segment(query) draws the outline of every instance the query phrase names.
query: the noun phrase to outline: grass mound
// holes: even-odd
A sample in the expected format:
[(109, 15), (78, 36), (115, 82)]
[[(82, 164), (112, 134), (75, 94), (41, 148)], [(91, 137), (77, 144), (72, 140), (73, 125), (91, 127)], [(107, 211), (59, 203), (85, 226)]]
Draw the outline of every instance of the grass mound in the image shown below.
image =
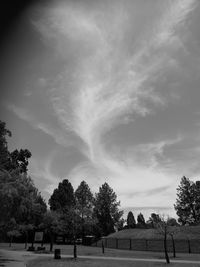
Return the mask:
[[(136, 228), (134, 229), (126, 229), (109, 235), (107, 238), (129, 239), (158, 239), (160, 238), (160, 234), (158, 233), (157, 229), (142, 229)], [(170, 227), (170, 229), (175, 231), (176, 232), (175, 237), (177, 239), (200, 239), (200, 225), (198, 226), (186, 226), (174, 227)]]

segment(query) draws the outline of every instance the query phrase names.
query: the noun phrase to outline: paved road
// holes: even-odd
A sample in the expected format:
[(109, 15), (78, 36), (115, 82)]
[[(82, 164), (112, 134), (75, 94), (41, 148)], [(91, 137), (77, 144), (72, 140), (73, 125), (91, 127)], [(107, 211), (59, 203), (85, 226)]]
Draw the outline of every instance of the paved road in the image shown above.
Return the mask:
[[(43, 257), (52, 258), (53, 256), (54, 255), (44, 254), (35, 254), (30, 252), (24, 251), (11, 251), (3, 249), (0, 249), (0, 266), (11, 267), (26, 267), (26, 262), (29, 260), (34, 259), (38, 257)], [(151, 259), (143, 258), (118, 257), (100, 256), (78, 256), (78, 258), (87, 259), (91, 259), (112, 260), (128, 261), (147, 262), (152, 262), (163, 263), (166, 261), (163, 259), (155, 259), (149, 258)], [(197, 263), (200, 267), (200, 261), (192, 260), (176, 260), (171, 259), (170, 261), (171, 263), (188, 264), (196, 265)], [(72, 258), (72, 255), (61, 255), (62, 258)]]

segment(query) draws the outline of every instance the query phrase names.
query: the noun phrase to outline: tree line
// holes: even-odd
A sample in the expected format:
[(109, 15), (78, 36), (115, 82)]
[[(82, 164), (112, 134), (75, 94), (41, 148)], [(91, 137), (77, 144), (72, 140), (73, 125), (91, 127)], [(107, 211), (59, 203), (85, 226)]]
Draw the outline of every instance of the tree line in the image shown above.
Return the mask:
[[(126, 221), (122, 218), (123, 212), (120, 208), (120, 201), (117, 200), (117, 195), (108, 183), (104, 183), (95, 194), (92, 193), (86, 181), (82, 181), (75, 191), (69, 180), (65, 179), (59, 183), (57, 188), (53, 192), (49, 200), (49, 209), (47, 209), (47, 205), (41, 194), (35, 186), (32, 179), (28, 174), (28, 166), (31, 153), (28, 149), (15, 150), (10, 152), (8, 149), (7, 140), (12, 134), (6, 127), (5, 122), (0, 121), (0, 215), (0, 229), (1, 239), (5, 238), (5, 235), (11, 237), (23, 235), (27, 242), (34, 230), (39, 229), (43, 230), (50, 238), (52, 245), (55, 235), (61, 235), (67, 238), (82, 237), (86, 235), (105, 236), (117, 230), (121, 230), (125, 228), (146, 227), (154, 227), (162, 220), (158, 214), (152, 213), (149, 219), (146, 222), (142, 213), (137, 216), (137, 224), (132, 211), (129, 211)], [(179, 224), (184, 225), (196, 225), (200, 223), (200, 181), (193, 182), (184, 176), (181, 180), (180, 184), (177, 189), (177, 198), (174, 207), (178, 217)], [(168, 218), (167, 225), (178, 225), (176, 219), (172, 218)]]

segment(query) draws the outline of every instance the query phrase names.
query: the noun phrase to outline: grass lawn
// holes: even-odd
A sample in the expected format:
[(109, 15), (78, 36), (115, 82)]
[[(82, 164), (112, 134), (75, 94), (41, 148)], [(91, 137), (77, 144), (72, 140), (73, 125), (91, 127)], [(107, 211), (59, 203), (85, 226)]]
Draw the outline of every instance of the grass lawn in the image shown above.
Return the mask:
[[(125, 267), (134, 266), (141, 267), (145, 266), (149, 267), (153, 266), (186, 266), (184, 267), (200, 266), (200, 264), (171, 263), (168, 265), (166, 263), (154, 262), (142, 261), (144, 262), (136, 261), (132, 261), (127, 259), (123, 260), (106, 259), (83, 259), (79, 257), (83, 256), (111, 257), (131, 258), (132, 259), (136, 258), (141, 259), (164, 259), (164, 253), (156, 252), (134, 251), (123, 250), (109, 249), (105, 249), (105, 254), (102, 254), (102, 249), (97, 247), (92, 247), (80, 246), (82, 245), (77, 246), (77, 252), (78, 258), (76, 261), (72, 259), (68, 258), (64, 258), (64, 255), (70, 255), (71, 258), (73, 253), (73, 246), (69, 245), (55, 245), (54, 248), (61, 248), (61, 260), (54, 260), (54, 254), (48, 252), (49, 244), (45, 244), (46, 250), (45, 254), (41, 253), (37, 253), (30, 254), (33, 256), (24, 256), (24, 260), (26, 261), (27, 267), (75, 267), (73, 266), (80, 267), (90, 266), (101, 267), (109, 267), (113, 266), (117, 267), (120, 266)], [(176, 260), (183, 260), (200, 261), (200, 254), (193, 254), (177, 253)], [(0, 243), (0, 249), (6, 249), (14, 251), (20, 251), (23, 256), (24, 248), (24, 244), (18, 244), (14, 243), (10, 249), (9, 245), (5, 243)], [(172, 254), (168, 253), (172, 261), (173, 259)]]
[[(161, 237), (156, 229), (142, 229), (136, 228), (134, 229), (126, 229), (109, 235), (107, 238), (112, 238), (127, 239), (125, 238), (132, 239), (157, 239), (161, 238)], [(178, 239), (184, 239), (182, 240), (191, 239), (200, 239), (200, 226), (183, 226), (176, 228), (172, 226), (172, 227), (169, 228), (172, 230), (177, 228), (175, 238)]]
[(82, 259), (76, 259), (78, 260), (70, 259), (62, 259), (58, 260), (50, 259), (37, 259), (31, 261), (27, 263), (26, 267), (79, 267), (88, 267), (92, 266), (97, 267), (112, 267), (110, 266), (119, 267), (134, 267), (132, 266), (141, 267), (151, 267), (156, 266), (160, 267), (165, 266), (181, 267), (182, 266), (186, 267), (199, 266), (198, 264), (193, 265), (190, 263), (186, 264), (180, 263), (170, 263), (170, 265), (165, 264), (167, 263), (153, 262), (148, 262), (130, 261), (112, 260)]

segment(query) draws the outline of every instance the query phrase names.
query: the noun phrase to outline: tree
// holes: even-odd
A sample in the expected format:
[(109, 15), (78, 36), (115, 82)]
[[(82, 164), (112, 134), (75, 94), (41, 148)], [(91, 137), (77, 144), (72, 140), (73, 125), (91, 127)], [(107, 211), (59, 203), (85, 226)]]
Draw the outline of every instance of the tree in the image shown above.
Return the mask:
[[(160, 220), (155, 226), (159, 234), (160, 234), (165, 238), (163, 239), (164, 243), (165, 254), (166, 262), (169, 263), (170, 263), (168, 254), (167, 243), (167, 236), (170, 236), (172, 241), (173, 252), (173, 256), (174, 258), (176, 257), (176, 253), (174, 237), (180, 229), (179, 226), (171, 226), (172, 221), (171, 218), (168, 218), (166, 221), (163, 216), (162, 219), (159, 215), (160, 219)], [(173, 222), (174, 224), (174, 219)]]
[(7, 129), (6, 128), (6, 123), (0, 120), (0, 169), (2, 170), (7, 169), (9, 164), (10, 164), (9, 153), (7, 145), (7, 143), (6, 136), (11, 137), (11, 132)]
[(64, 179), (63, 181), (59, 183), (58, 188), (55, 189), (49, 200), (50, 210), (55, 211), (60, 214), (59, 222), (61, 226), (62, 224), (61, 231), (61, 235), (65, 235), (69, 238), (75, 238), (76, 222), (78, 222), (78, 220), (75, 211), (75, 199), (73, 186), (71, 184), (67, 179)]
[(114, 232), (114, 226), (119, 222), (122, 215), (123, 215), (123, 211), (119, 211), (120, 202), (117, 201), (117, 196), (116, 194), (110, 186), (106, 183), (105, 183), (99, 188), (99, 192), (95, 195), (94, 208), (94, 213), (97, 219), (97, 224), (100, 230), (102, 235), (107, 235), (113, 232)]
[(75, 207), (75, 201), (74, 190), (71, 184), (68, 180), (69, 179), (64, 179), (63, 181), (59, 183), (58, 188), (55, 189), (49, 200), (50, 209), (55, 211), (66, 212)]
[[(0, 173), (1, 178), (0, 181), (0, 203), (1, 201), (0, 210), (1, 217), (0, 218), (0, 222), (3, 228), (6, 232), (14, 230), (21, 230), (22, 232), (31, 225), (36, 227), (40, 224), (42, 217), (46, 210), (46, 204), (34, 184), (31, 178), (25, 174), (20, 174), (17, 172), (12, 173), (12, 175), (9, 175), (3, 172), (4, 173)], [(14, 229), (7, 229), (7, 226), (11, 220), (15, 221), (15, 225)]]
[(154, 229), (160, 221), (161, 223), (161, 218), (159, 214), (153, 213), (151, 213), (151, 217), (150, 215), (148, 222), (149, 223), (151, 224)]
[(13, 246), (12, 245), (13, 238), (16, 237), (20, 236), (20, 231), (19, 233), (18, 225), (15, 220), (16, 219), (12, 218), (7, 222), (6, 229), (7, 236), (8, 236), (10, 240), (9, 247)]
[(81, 233), (82, 237), (84, 236), (85, 232), (85, 228), (87, 228), (87, 224), (91, 224), (91, 220), (93, 209), (93, 205), (94, 199), (92, 194), (88, 185), (85, 181), (82, 181), (75, 192), (76, 208), (76, 210), (81, 218)]
[(167, 234), (168, 236), (167, 226), (166, 222), (164, 220), (160, 220), (159, 222), (155, 224), (155, 227), (158, 229), (159, 233), (163, 235), (164, 239), (163, 242), (164, 240), (164, 247), (165, 255), (166, 263), (169, 264), (170, 262), (168, 254), (167, 243)]
[(20, 173), (27, 173), (28, 169), (28, 167), (27, 169), (29, 163), (28, 160), (31, 156), (31, 152), (27, 149), (20, 149), (20, 151), (18, 151), (17, 149), (10, 153), (11, 164), (10, 162), (10, 169), (18, 169)]
[(25, 249), (27, 249), (28, 242), (29, 238), (29, 233), (33, 231), (34, 229), (34, 225), (30, 223), (31, 224), (20, 224), (19, 227), (19, 232), (23, 234), (24, 236), (25, 234)]
[(130, 210), (127, 216), (127, 228), (135, 228), (136, 224), (134, 216), (132, 212)]
[(189, 225), (194, 224), (198, 224), (200, 221), (200, 180), (195, 183), (191, 181), (190, 180), (190, 179), (183, 176), (181, 180), (180, 184), (177, 189), (177, 198), (174, 207), (179, 218), (178, 220), (182, 225), (189, 224)]
[(174, 218), (169, 217), (167, 220), (167, 225), (172, 226), (179, 226), (179, 225), (176, 219)]
[(7, 136), (11, 138), (11, 132), (7, 129), (6, 128), (6, 123), (1, 121), (0, 122), (0, 170), (5, 171), (12, 172), (13, 170), (17, 170), (21, 173), (27, 173), (28, 168), (28, 160), (31, 156), (31, 152), (27, 149), (20, 149), (20, 151), (17, 150), (17, 149), (12, 152), (8, 152), (7, 139), (6, 141)]
[(137, 226), (140, 228), (147, 226), (146, 225), (144, 217), (142, 213), (139, 213), (137, 217)]
[(48, 210), (44, 215), (42, 223), (40, 224), (40, 228), (43, 229), (44, 229), (45, 233), (49, 236), (50, 240), (50, 251), (54, 250), (53, 249), (54, 239), (55, 234), (59, 234), (57, 233), (62, 232), (62, 224), (60, 222), (60, 216), (57, 212)]

